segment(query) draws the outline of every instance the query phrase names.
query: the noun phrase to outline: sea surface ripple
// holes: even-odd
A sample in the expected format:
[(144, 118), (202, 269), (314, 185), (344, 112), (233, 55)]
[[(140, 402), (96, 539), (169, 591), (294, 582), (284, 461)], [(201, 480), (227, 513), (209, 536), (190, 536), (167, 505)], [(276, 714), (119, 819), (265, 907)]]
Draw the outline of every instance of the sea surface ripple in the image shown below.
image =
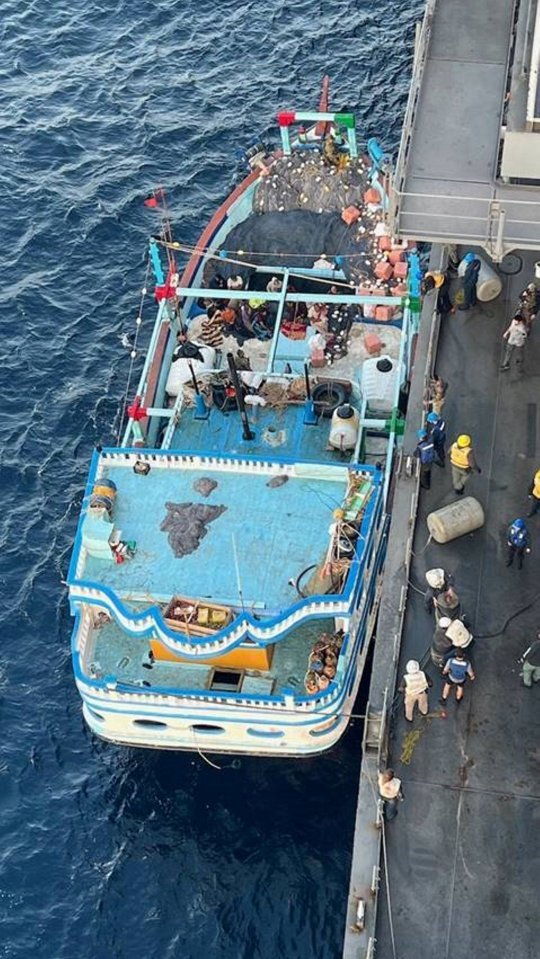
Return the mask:
[[(272, 120), (278, 108), (314, 108), (322, 74), (331, 74), (334, 108), (355, 108), (366, 135), (378, 135), (389, 150), (396, 150), (408, 87), (414, 23), (421, 13), (421, 0), (265, 0), (120, 0), (68, 3), (63, 0), (3, 0), (0, 71), (2, 242), (0, 301), (2, 315), (1, 438), (0, 481), (4, 504), (0, 519), (0, 726), (0, 959), (308, 959), (339, 957), (343, 932), (362, 724), (356, 722), (332, 754), (308, 761), (218, 760), (219, 772), (194, 755), (118, 749), (95, 740), (85, 728), (70, 666), (70, 618), (63, 584), (93, 445), (114, 442), (130, 359), (121, 335), (133, 331), (144, 277), (146, 239), (156, 229), (155, 214), (143, 206), (142, 199), (157, 184), (166, 187), (177, 238), (194, 243), (213, 210), (243, 173), (236, 152), (275, 130)], [(142, 334), (148, 336), (154, 312), (148, 301)]]

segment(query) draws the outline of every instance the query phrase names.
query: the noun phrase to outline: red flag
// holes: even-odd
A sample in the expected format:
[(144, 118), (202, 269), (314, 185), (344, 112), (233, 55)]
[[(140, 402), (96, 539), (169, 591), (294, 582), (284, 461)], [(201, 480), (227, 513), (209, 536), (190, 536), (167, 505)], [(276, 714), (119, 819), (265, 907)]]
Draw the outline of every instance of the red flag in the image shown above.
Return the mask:
[(149, 207), (154, 208), (158, 207), (160, 201), (163, 201), (165, 197), (165, 191), (161, 188), (157, 188), (143, 201), (145, 206)]

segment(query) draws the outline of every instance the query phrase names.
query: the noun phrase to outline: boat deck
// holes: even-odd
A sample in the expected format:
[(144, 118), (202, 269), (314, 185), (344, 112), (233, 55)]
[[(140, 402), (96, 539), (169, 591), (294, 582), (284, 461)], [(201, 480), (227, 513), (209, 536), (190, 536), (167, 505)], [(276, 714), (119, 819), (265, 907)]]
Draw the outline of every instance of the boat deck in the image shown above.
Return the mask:
[[(144, 680), (154, 687), (192, 691), (208, 689), (212, 667), (206, 664), (193, 664), (177, 662), (155, 662), (151, 670), (142, 666), (143, 662), (147, 663), (148, 641), (131, 637), (112, 621), (95, 631), (92, 659), (98, 662), (103, 675), (115, 677), (119, 682), (139, 684)], [(263, 672), (256, 670), (246, 670), (248, 684), (252, 675), (263, 678), (266, 685), (259, 690), (278, 694), (283, 688), (292, 689), (300, 694), (304, 694), (304, 677), (308, 668), (308, 659), (314, 643), (324, 632), (333, 633), (335, 627), (333, 619), (320, 619), (315, 622), (305, 623), (295, 629), (275, 645), (270, 669)], [(243, 691), (249, 691), (243, 685)]]
[(304, 404), (290, 405), (284, 407), (248, 408), (248, 418), (254, 438), (248, 441), (243, 439), (241, 421), (237, 410), (226, 414), (213, 407), (207, 420), (195, 420), (194, 410), (186, 410), (173, 436), (171, 448), (202, 452), (210, 450), (215, 453), (242, 454), (268, 457), (275, 453), (299, 462), (325, 462), (342, 464), (350, 459), (350, 452), (343, 454), (327, 446), (330, 429), (330, 419), (320, 418), (318, 424), (313, 426), (304, 426)]
[[(106, 474), (118, 487), (114, 521), (124, 540), (137, 540), (136, 556), (122, 565), (88, 556), (79, 578), (97, 582), (113, 589), (121, 598), (163, 602), (178, 594), (238, 606), (240, 585), (245, 607), (270, 615), (290, 606), (299, 597), (291, 583), (307, 566), (321, 561), (328, 547), (332, 511), (342, 503), (347, 489), (348, 471), (344, 466), (332, 479), (317, 479), (315, 466), (311, 476), (278, 477), (274, 474), (200, 468), (188, 469), (180, 464), (152, 468), (147, 476), (136, 475), (128, 464), (107, 466)], [(169, 518), (175, 525), (175, 506), (185, 509), (190, 503), (198, 507), (220, 507), (223, 511), (205, 524), (206, 531), (192, 552), (178, 557), (174, 551), (183, 548), (183, 540), (190, 522), (183, 518), (177, 532), (163, 531), (160, 526)], [(216, 482), (215, 488), (206, 497), (196, 490), (196, 484), (204, 479)], [(174, 550), (169, 540), (170, 535), (178, 536)], [(239, 562), (236, 570), (234, 551)]]

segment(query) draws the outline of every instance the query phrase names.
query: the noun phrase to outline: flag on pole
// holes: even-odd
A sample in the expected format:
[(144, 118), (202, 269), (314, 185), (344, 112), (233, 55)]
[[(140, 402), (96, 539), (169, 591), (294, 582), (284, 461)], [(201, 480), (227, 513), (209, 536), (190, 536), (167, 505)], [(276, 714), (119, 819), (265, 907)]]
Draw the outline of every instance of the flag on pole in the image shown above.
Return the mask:
[(144, 205), (150, 208), (154, 208), (158, 207), (160, 201), (164, 199), (165, 194), (163, 189), (158, 188), (147, 196), (144, 201)]

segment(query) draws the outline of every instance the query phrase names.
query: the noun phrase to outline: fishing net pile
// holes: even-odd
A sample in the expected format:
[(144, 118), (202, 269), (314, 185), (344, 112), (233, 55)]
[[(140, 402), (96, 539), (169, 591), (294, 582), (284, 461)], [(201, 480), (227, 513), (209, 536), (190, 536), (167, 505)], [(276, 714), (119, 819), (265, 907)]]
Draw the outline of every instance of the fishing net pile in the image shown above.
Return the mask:
[(207, 525), (217, 519), (228, 507), (222, 506), (213, 506), (201, 504), (187, 503), (176, 504), (171, 502), (166, 502), (167, 515), (160, 526), (160, 530), (168, 533), (168, 541), (174, 554), (178, 558), (194, 552), (208, 532)]
[[(208, 261), (204, 274), (204, 284), (212, 288), (217, 271), (225, 280), (240, 274), (249, 290), (261, 289), (269, 277), (255, 274), (257, 265), (282, 265), (292, 269), (311, 267), (323, 256), (342, 270), (350, 283), (356, 285), (368, 283), (375, 293), (391, 294), (395, 281), (378, 277), (374, 269), (385, 255), (380, 248), (379, 238), (386, 230), (380, 203), (366, 201), (370, 187), (367, 165), (362, 158), (348, 159), (338, 166), (330, 164), (318, 153), (299, 152), (279, 159), (272, 164), (269, 175), (260, 178), (255, 195), (252, 214), (229, 233), (221, 259)], [(350, 224), (343, 219), (343, 212), (350, 208), (358, 212), (358, 218)], [(303, 293), (302, 282), (294, 279), (294, 286)]]
[(369, 186), (368, 171), (365, 161), (361, 158), (351, 159), (341, 168), (328, 164), (319, 153), (299, 152), (278, 160), (273, 164), (269, 175), (260, 179), (255, 196), (254, 209), (258, 214), (296, 210), (308, 210), (317, 213), (333, 212), (340, 214), (343, 209), (351, 205), (358, 206), (363, 205), (363, 195)]

